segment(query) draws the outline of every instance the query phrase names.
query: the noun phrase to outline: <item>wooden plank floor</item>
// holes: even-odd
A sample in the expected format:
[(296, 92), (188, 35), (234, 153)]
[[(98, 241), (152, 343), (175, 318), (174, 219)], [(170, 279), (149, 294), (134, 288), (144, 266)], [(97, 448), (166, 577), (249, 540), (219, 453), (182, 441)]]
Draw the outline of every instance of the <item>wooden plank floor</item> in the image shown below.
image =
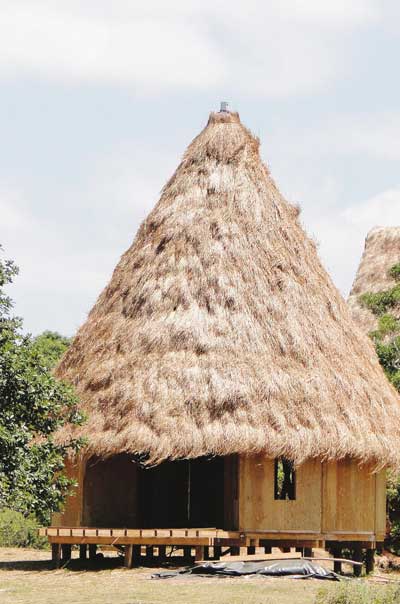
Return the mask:
[(333, 533), (321, 533), (313, 531), (280, 531), (276, 530), (260, 531), (230, 531), (214, 528), (146, 529), (112, 528), (78, 527), (48, 527), (39, 529), (39, 535), (49, 538), (49, 543), (115, 545), (165, 545), (238, 546), (279, 546), (286, 547), (291, 546), (318, 547), (327, 542), (357, 542), (366, 547), (375, 547), (377, 539), (375, 533), (365, 532), (348, 532), (340, 531)]

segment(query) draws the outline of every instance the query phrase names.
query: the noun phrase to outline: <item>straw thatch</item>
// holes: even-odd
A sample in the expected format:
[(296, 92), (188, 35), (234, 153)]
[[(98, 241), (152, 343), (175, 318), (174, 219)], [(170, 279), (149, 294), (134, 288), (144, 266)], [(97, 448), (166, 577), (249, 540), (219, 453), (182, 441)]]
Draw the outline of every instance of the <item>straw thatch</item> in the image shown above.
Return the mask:
[[(394, 286), (397, 282), (388, 274), (391, 267), (400, 262), (400, 227), (376, 227), (369, 232), (366, 238), (364, 251), (348, 301), (353, 318), (366, 334), (377, 328), (377, 317), (360, 302), (360, 296), (365, 293), (386, 290)], [(400, 307), (392, 310), (394, 315), (400, 316)]]
[(118, 452), (147, 453), (151, 462), (183, 457), (264, 451), (270, 457), (282, 455), (299, 462), (309, 457), (339, 458), (348, 455), (382, 464), (399, 462), (400, 414), (399, 398), (384, 376), (369, 340), (352, 322), (348, 308), (321, 265), (313, 242), (306, 236), (299, 223), (297, 210), (283, 199), (259, 155), (259, 143), (240, 122), (238, 113), (212, 113), (206, 127), (189, 147), (175, 174), (164, 188), (158, 204), (142, 224), (134, 242), (121, 259), (108, 283), (58, 368), (58, 375), (74, 384), (89, 418), (82, 431), (89, 439), (89, 450), (105, 456)]

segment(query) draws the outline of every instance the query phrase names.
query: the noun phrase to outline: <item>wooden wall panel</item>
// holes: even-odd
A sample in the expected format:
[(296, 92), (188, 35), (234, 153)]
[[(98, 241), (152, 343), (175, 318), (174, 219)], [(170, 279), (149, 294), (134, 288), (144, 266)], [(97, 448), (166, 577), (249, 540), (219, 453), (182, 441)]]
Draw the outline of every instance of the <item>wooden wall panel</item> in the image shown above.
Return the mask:
[(244, 456), (240, 457), (239, 510), (239, 524), (241, 530), (304, 530), (321, 531), (321, 509), (322, 465), (319, 460), (308, 460), (297, 469), (296, 476), (296, 500), (275, 501), (274, 496), (274, 460), (268, 459), (261, 455), (255, 456)]
[[(377, 475), (372, 473), (372, 468), (368, 466), (359, 466), (355, 460), (346, 459), (335, 462), (324, 463), (323, 480), (323, 513), (322, 528), (324, 532), (337, 531), (369, 531), (374, 532), (376, 519), (375, 515), (376, 501)], [(382, 492), (379, 497), (382, 498)]]
[(385, 536), (386, 532), (386, 470), (383, 470), (376, 474), (376, 502), (375, 531), (377, 536), (377, 540), (383, 540)]
[(238, 465), (239, 461), (238, 455), (231, 455), (224, 458), (224, 524), (223, 528), (226, 530), (238, 530), (239, 526), (238, 515), (239, 497), (238, 493), (239, 469)]
[(103, 460), (94, 456), (87, 461), (84, 482), (83, 513), (82, 521), (85, 526), (102, 527), (129, 527), (134, 528), (139, 526), (138, 517), (137, 479), (138, 469), (137, 464), (133, 462), (130, 456), (124, 454), (120, 454)]
[(72, 493), (66, 500), (64, 511), (60, 513), (54, 513), (52, 516), (52, 526), (62, 526), (77, 527), (82, 525), (83, 491), (83, 487), (85, 464), (83, 461), (79, 460), (74, 463), (67, 459), (65, 466), (65, 472), (69, 478), (73, 478), (78, 483), (76, 488), (74, 488)]

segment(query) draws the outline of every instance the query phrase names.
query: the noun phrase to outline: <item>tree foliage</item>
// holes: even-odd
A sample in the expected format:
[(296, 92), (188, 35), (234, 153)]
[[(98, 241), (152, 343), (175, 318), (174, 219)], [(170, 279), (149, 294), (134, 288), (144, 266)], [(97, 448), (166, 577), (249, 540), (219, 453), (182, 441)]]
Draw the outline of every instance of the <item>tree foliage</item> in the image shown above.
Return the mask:
[(70, 386), (56, 379), (49, 370), (54, 357), (44, 354), (43, 340), (35, 340), (21, 333), (22, 321), (12, 315), (13, 304), (4, 287), (10, 284), (18, 271), (14, 262), (0, 259), (0, 509), (9, 508), (27, 514), (33, 513), (43, 522), (47, 521), (51, 512), (59, 509), (73, 482), (63, 474), (65, 457), (69, 450), (76, 450), (83, 444), (78, 440), (71, 439), (67, 444), (57, 444), (54, 440), (54, 433), (65, 424), (80, 424), (83, 419), (77, 408), (77, 400)]
[(392, 312), (399, 307), (400, 301), (400, 264), (394, 264), (388, 272), (388, 276), (396, 280), (396, 284), (389, 289), (373, 293), (366, 293), (359, 297), (362, 305), (372, 311), (378, 320), (377, 329), (371, 332), (370, 336), (374, 341), (376, 350), (381, 364), (388, 378), (396, 388), (400, 391), (400, 322)]
[(63, 336), (57, 332), (49, 331), (45, 331), (33, 339), (33, 348), (40, 356), (43, 362), (49, 369), (53, 369), (70, 344), (70, 338)]

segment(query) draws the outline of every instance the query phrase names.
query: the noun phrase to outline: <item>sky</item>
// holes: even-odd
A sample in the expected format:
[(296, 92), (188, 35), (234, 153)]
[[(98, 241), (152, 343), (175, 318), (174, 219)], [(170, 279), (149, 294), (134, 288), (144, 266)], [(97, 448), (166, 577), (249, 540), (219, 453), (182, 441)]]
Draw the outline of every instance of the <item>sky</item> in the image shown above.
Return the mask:
[(161, 188), (176, 168), (186, 147), (205, 125), (209, 114), (223, 100), (240, 113), (242, 122), (261, 139), (261, 153), (284, 196), (302, 207), (302, 222), (308, 234), (318, 242), (320, 258), (340, 291), (347, 296), (361, 256), (366, 234), (375, 225), (400, 225), (400, 70), (400, 4), (394, 0), (262, 0), (209, 1), (170, 0), (0, 0), (0, 243), (4, 249), (3, 257), (13, 258), (21, 271), (8, 292), (15, 301), (16, 313), (24, 318), (25, 331), (36, 334), (48, 328), (72, 336), (82, 324), (122, 253), (130, 246), (140, 223), (158, 200)]

